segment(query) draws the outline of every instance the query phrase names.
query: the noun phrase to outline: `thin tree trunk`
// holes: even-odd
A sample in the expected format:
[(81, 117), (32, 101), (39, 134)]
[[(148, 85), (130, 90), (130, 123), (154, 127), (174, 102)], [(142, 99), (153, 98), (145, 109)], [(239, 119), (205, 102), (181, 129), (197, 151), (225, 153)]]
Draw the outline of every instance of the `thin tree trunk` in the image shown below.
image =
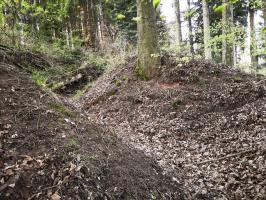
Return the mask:
[(68, 24), (69, 31), (70, 43), (71, 49), (74, 49), (73, 33), (72, 23), (70, 21)]
[(84, 43), (86, 46), (86, 42), (87, 32), (88, 34), (87, 29), (87, 23), (86, 23), (88, 18), (87, 15), (86, 8), (86, 4), (85, 0), (83, 0), (81, 1), (80, 10), (80, 18), (81, 30)]
[[(263, 11), (263, 15), (264, 27), (263, 28), (265, 31), (262, 38), (264, 40), (263, 45), (264, 43), (264, 48), (266, 48), (266, 0), (262, 0), (263, 4), (262, 11)], [(266, 55), (264, 55), (264, 61), (266, 64)]]
[(210, 26), (209, 13), (209, 9), (207, 0), (202, 0), (203, 17), (204, 31), (204, 47), (205, 59), (212, 59), (212, 55), (211, 51), (210, 42), (211, 37), (210, 34)]
[(103, 34), (104, 20), (103, 9), (102, 4), (100, 1), (99, 8), (99, 28), (98, 26), (99, 38), (98, 36), (99, 40), (98, 38), (99, 42), (99, 46), (102, 46), (103, 44)]
[(70, 47), (70, 38), (69, 40), (70, 36), (69, 38), (69, 32), (67, 24), (65, 27), (66, 41), (67, 46)]
[(262, 0), (263, 4), (263, 17), (264, 23), (264, 27), (266, 27), (266, 0)]
[(182, 27), (181, 20), (180, 5), (179, 0), (175, 0), (175, 8), (176, 12), (177, 24), (177, 41), (178, 51), (182, 50), (181, 49), (182, 43)]
[(158, 67), (160, 63), (160, 59), (159, 55), (157, 30), (156, 21), (156, 12), (153, 6), (152, 1), (137, 0), (137, 11), (139, 20), (137, 28), (138, 30), (138, 58), (137, 65), (138, 75), (144, 79), (148, 79), (152, 78), (156, 76), (158, 71)]
[(188, 8), (189, 16), (188, 14), (187, 20), (188, 18), (188, 23), (189, 37), (189, 41), (190, 53), (192, 56), (193, 58), (194, 54), (194, 49), (193, 34), (192, 19), (190, 12), (191, 12), (191, 4), (190, 0), (187, 0)]
[(257, 53), (257, 44), (256, 40), (255, 25), (255, 12), (253, 6), (250, 6), (249, 11), (249, 17), (250, 33), (250, 53), (251, 61), (251, 65), (255, 71), (258, 67), (258, 56), (256, 55)]

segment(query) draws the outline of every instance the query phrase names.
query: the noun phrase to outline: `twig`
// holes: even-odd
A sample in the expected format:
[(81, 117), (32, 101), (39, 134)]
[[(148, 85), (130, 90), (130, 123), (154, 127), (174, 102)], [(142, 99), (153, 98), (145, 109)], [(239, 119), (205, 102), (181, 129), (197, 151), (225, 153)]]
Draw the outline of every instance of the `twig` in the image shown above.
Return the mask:
[(19, 174), (16, 175), (8, 180), (7, 182), (0, 187), (0, 193), (2, 191), (10, 185), (12, 184), (16, 184), (16, 183), (19, 179)]
[(215, 162), (229, 158), (237, 156), (248, 153), (257, 151), (257, 149), (249, 149), (251, 150), (247, 150), (232, 154), (227, 155), (219, 158), (207, 160), (200, 162), (190, 164), (186, 165), (186, 167), (190, 167), (194, 165), (200, 165), (212, 162)]

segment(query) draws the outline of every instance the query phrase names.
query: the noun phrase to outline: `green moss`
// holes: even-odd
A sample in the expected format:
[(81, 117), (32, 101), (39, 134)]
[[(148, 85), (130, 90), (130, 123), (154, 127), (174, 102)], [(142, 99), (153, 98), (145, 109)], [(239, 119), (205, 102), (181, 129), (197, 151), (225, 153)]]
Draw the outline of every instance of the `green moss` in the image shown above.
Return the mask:
[(136, 70), (137, 76), (137, 77), (141, 79), (141, 80), (148, 81), (149, 79), (145, 72), (144, 67), (139, 65), (138, 66)]
[(191, 82), (197, 83), (201, 80), (200, 79), (199, 75), (195, 74), (193, 74), (190, 78)]
[(52, 91), (55, 91), (65, 85), (64, 84), (63, 82), (53, 82), (49, 85), (49, 89), (50, 87)]
[(48, 77), (46, 73), (41, 71), (33, 71), (32, 74), (32, 78), (38, 86), (42, 87), (46, 87), (47, 81), (48, 81)]
[(62, 117), (68, 117), (72, 118), (76, 117), (77, 114), (74, 112), (70, 110), (62, 104), (54, 103), (49, 103), (49, 105), (48, 103), (49, 107), (60, 114), (61, 114)]
[(190, 78), (190, 82), (199, 84), (200, 85), (204, 85), (205, 84), (205, 80), (200, 76), (197, 74), (192, 74)]
[(97, 156), (85, 155), (84, 154), (83, 159), (85, 162), (89, 162), (97, 160)]
[(73, 137), (69, 139), (68, 139), (65, 144), (64, 147), (64, 148), (68, 153), (72, 153), (76, 154), (80, 153), (81, 146), (80, 142), (75, 138)]
[(91, 87), (91, 83), (87, 83), (81, 90), (77, 90), (75, 95), (74, 95), (73, 99), (78, 99), (84, 95)]
[(78, 149), (80, 145), (79, 144), (79, 143), (76, 139), (72, 138), (68, 140), (67, 143), (67, 147), (71, 148)]
[(157, 198), (158, 197), (154, 194), (151, 194), (151, 200), (156, 200)]
[(107, 61), (104, 57), (103, 59), (103, 56), (93, 53), (91, 53), (91, 55), (90, 53), (86, 59), (89, 65), (90, 64), (95, 66), (99, 69), (101, 69), (105, 68), (106, 64), (107, 66)]
[(234, 82), (241, 82), (242, 80), (243, 79), (239, 76), (234, 76), (236, 77), (233, 77)]
[(175, 109), (179, 108), (183, 103), (182, 100), (178, 99), (176, 101), (175, 99), (172, 103), (172, 107)]

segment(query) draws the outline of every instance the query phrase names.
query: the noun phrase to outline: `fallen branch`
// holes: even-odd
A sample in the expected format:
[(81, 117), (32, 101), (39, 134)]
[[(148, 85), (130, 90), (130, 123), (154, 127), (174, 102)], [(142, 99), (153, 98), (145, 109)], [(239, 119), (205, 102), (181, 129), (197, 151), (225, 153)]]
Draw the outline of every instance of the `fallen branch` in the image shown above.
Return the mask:
[(13, 184), (15, 185), (16, 183), (19, 179), (19, 174), (15, 175), (15, 176), (11, 178), (5, 183), (0, 187), (0, 192), (7, 188), (9, 186)]
[(219, 158), (207, 160), (200, 162), (190, 164), (186, 165), (186, 167), (190, 167), (194, 165), (200, 165), (208, 163), (220, 161), (226, 159), (237, 156), (242, 155), (248, 153), (255, 152), (258, 150), (256, 149), (249, 149), (251, 150), (247, 150), (232, 154), (227, 155)]

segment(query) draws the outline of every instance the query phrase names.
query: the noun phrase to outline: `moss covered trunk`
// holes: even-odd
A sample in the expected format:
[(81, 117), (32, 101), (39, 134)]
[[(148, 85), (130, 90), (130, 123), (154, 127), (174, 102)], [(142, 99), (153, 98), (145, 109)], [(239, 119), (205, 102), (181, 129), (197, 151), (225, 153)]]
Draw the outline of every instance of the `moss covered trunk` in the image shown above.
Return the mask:
[(138, 58), (137, 67), (138, 73), (142, 78), (146, 79), (150, 79), (156, 76), (160, 62), (159, 52), (158, 45), (158, 41), (156, 23), (156, 12), (153, 6), (152, 1), (148, 0), (137, 0), (138, 25)]

